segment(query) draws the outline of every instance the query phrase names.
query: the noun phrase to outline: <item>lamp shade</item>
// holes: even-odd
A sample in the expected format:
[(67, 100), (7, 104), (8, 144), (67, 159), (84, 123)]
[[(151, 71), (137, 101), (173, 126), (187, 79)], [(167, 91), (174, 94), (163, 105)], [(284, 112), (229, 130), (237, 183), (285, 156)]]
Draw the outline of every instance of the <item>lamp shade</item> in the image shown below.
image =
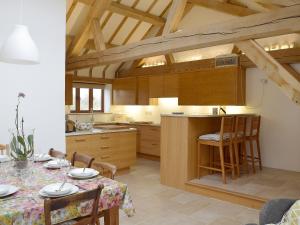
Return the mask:
[(15, 25), (15, 27), (13, 31), (4, 43), (0, 52), (0, 61), (7, 62), (5, 63), (19, 64), (23, 64), (27, 65), (34, 64), (38, 64), (39, 62), (39, 53), (38, 49), (30, 35), (27, 26), (21, 25)]

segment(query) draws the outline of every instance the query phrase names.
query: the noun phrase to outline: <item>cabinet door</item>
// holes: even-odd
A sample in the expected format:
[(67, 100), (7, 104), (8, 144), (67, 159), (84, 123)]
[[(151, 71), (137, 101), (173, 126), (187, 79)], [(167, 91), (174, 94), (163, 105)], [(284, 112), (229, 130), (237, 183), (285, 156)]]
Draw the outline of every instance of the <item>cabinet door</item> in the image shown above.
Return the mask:
[(149, 97), (152, 98), (159, 98), (164, 96), (164, 79), (163, 75), (154, 75), (149, 77)]
[(179, 89), (178, 84), (179, 86), (179, 75), (177, 74), (172, 74), (170, 75), (164, 75), (164, 82), (163, 87), (164, 85), (164, 90), (163, 97), (178, 97)]
[(137, 76), (137, 81), (138, 89), (137, 94), (137, 104), (140, 105), (148, 105), (149, 103), (149, 77), (147, 76), (148, 77), (143, 76), (139, 76), (138, 78)]
[(238, 67), (227, 67), (229, 68), (211, 69), (202, 71), (187, 73), (180, 76), (179, 89), (179, 105), (241, 105), (245, 104), (245, 82), (244, 75)]
[(71, 74), (66, 74), (65, 79), (65, 105), (72, 105), (73, 103), (73, 90), (72, 92), (73, 84), (72, 86), (73, 79), (73, 75)]
[(131, 77), (127, 78), (119, 78), (114, 80), (113, 83), (113, 104), (116, 105), (135, 105), (137, 101), (137, 84), (136, 77)]

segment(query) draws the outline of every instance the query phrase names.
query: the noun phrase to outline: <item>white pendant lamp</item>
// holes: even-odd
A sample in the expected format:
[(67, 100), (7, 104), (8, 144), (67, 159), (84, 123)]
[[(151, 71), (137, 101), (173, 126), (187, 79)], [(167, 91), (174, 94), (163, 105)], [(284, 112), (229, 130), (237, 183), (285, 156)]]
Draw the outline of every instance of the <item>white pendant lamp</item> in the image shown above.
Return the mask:
[(21, 0), (20, 24), (15, 26), (13, 31), (4, 43), (0, 51), (0, 61), (6, 62), (6, 63), (30, 65), (39, 63), (39, 53), (38, 49), (31, 36), (28, 29), (26, 25), (22, 25), (21, 26), (22, 22), (23, 0)]

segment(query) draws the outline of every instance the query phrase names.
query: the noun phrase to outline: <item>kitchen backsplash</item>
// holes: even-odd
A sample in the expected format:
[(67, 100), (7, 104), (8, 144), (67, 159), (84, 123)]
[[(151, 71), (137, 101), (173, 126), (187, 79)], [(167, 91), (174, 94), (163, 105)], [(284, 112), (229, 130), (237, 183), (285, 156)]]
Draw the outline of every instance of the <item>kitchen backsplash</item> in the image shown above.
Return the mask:
[[(177, 98), (162, 98), (158, 100), (158, 105), (152, 106), (111, 106), (110, 111), (112, 113), (94, 113), (94, 122), (121, 122), (144, 121), (150, 121), (154, 123), (160, 123), (161, 114), (170, 114), (173, 112), (182, 112), (185, 114), (212, 114), (212, 108), (218, 106), (178, 106), (178, 102)], [(89, 122), (93, 119), (91, 114), (70, 114), (69, 117), (71, 120), (81, 122)], [(239, 113), (250, 112), (246, 107), (240, 106), (226, 106), (227, 113)]]

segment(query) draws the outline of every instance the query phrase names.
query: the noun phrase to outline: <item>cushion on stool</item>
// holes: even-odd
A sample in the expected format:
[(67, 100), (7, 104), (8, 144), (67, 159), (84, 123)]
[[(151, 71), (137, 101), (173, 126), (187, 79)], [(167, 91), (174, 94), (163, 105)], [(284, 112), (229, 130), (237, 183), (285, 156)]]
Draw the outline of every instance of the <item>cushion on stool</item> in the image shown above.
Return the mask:
[[(216, 141), (220, 141), (220, 133), (216, 133), (212, 134), (207, 134), (199, 136), (199, 140), (203, 140)], [(223, 136), (223, 140), (226, 140), (230, 138), (230, 133), (224, 133)]]

